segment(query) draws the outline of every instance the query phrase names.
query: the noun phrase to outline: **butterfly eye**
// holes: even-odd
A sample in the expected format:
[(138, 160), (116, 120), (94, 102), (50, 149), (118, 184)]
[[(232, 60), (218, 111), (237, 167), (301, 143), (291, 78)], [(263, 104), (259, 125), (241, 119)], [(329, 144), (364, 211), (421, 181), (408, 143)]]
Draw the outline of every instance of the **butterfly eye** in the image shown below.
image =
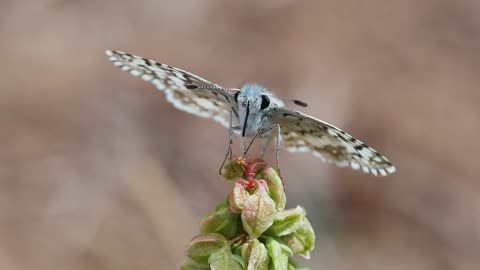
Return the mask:
[(261, 107), (262, 110), (267, 108), (269, 106), (270, 102), (270, 100), (268, 96), (267, 95), (263, 95), (261, 96), (262, 100)]
[(234, 94), (234, 98), (237, 103), (238, 103), (238, 98), (240, 91), (238, 91)]

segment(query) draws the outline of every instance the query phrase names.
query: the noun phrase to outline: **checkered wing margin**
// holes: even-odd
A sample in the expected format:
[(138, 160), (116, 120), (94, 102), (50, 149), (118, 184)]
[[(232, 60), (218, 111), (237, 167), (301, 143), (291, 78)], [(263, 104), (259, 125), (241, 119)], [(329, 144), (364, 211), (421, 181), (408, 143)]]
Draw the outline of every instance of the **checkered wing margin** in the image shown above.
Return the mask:
[(112, 51), (108, 50), (106, 53), (113, 65), (118, 67), (124, 71), (128, 71), (131, 75), (139, 77), (146, 81), (150, 82), (159, 90), (165, 93), (168, 102), (172, 103), (178, 109), (183, 110), (201, 117), (211, 118), (219, 122), (228, 128), (229, 126), (231, 104), (235, 104), (233, 96), (227, 89), (188, 72), (151, 60), (119, 51)]
[(355, 138), (336, 127), (317, 119), (296, 111), (284, 107), (282, 108), (277, 108), (274, 113), (275, 122), (279, 123), (282, 136), (288, 150), (294, 152), (303, 152), (312, 151), (315, 155), (328, 162), (331, 162), (339, 166), (349, 166), (356, 170), (360, 169), (364, 172), (382, 176), (396, 172), (395, 168), (385, 157)]

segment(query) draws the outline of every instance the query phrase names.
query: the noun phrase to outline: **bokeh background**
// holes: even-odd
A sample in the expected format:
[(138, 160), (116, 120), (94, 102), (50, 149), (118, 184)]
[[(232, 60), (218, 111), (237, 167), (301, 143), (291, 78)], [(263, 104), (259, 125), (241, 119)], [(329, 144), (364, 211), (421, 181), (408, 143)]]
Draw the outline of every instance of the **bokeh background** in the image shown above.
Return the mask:
[(122, 50), (185, 69), (226, 87), (237, 87), (245, 81), (258, 81), (282, 96), (306, 100), (310, 105), (305, 112), (338, 126), (385, 154), (397, 166), (398, 172), (390, 177), (379, 178), (325, 164), (309, 154), (292, 154), (282, 151), (280, 157), (290, 207), (304, 205), (317, 233), (317, 244), (310, 261), (299, 261), (313, 269), (449, 269), (480, 269), (480, 173), (478, 168), (480, 99), (480, 2), (475, 0), (333, 1), (296, 1), (292, 0), (240, 1), (135, 1), (1, 0), (0, 8), (0, 269), (72, 270), (175, 269), (183, 261), (185, 244), (198, 232), (198, 220), (227, 195), (232, 185), (216, 173), (227, 148), (226, 130), (219, 124), (175, 110), (154, 87), (113, 67), (104, 54), (105, 49)]

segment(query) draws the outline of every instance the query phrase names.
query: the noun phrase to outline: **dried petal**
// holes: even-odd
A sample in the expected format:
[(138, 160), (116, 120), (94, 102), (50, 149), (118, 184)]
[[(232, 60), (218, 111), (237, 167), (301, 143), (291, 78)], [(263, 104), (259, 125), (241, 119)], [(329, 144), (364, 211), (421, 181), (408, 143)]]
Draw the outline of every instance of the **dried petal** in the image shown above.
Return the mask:
[(252, 173), (255, 175), (263, 170), (267, 164), (266, 163), (264, 160), (257, 158), (256, 158), (252, 160), (247, 160), (243, 162), (243, 165), (244, 171), (247, 175), (247, 173)]

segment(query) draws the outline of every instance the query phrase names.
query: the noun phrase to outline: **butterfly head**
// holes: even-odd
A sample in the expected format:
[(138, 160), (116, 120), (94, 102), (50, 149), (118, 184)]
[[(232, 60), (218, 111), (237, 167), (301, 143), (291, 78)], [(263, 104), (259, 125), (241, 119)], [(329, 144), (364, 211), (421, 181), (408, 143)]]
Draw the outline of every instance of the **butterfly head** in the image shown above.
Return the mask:
[(257, 84), (245, 84), (234, 96), (237, 104), (238, 112), (238, 120), (242, 129), (242, 137), (255, 135), (258, 130), (261, 126), (262, 117), (274, 107), (283, 106), (283, 102), (274, 96), (265, 88)]
[(267, 89), (257, 84), (245, 84), (235, 95), (235, 100), (239, 108), (245, 108), (245, 110), (248, 106), (251, 113), (255, 113), (266, 109), (270, 106), (271, 100), (272, 95), (268, 91)]

